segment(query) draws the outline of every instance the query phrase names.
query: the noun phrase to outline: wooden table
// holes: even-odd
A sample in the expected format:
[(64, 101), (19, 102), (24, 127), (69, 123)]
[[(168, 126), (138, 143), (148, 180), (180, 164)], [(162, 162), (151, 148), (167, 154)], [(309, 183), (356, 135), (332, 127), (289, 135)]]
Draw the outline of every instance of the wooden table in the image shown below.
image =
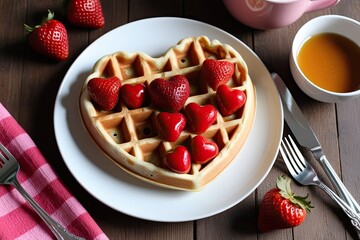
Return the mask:
[[(270, 71), (279, 73), (286, 82), (317, 135), (329, 160), (355, 198), (360, 200), (360, 188), (356, 183), (360, 181), (359, 143), (360, 131), (360, 99), (337, 104), (321, 103), (311, 99), (301, 92), (292, 79), (289, 67), (288, 60), (292, 39), (299, 28), (307, 21), (317, 16), (329, 14), (340, 14), (360, 20), (360, 0), (343, 0), (337, 6), (321, 11), (305, 14), (300, 20), (288, 27), (280, 29), (265, 31), (254, 30), (241, 24), (231, 17), (220, 0), (213, 1), (199, 0), (147, 1), (149, 0), (117, 1), (103, 0), (102, 5), (106, 20), (106, 26), (98, 30), (84, 30), (67, 25), (70, 44), (70, 58), (66, 61), (57, 63), (38, 56), (28, 46), (23, 28), (23, 22), (34, 26), (49, 9), (56, 12), (58, 19), (64, 20), (64, 12), (58, 0), (44, 1), (22, 1), (0, 0), (0, 101), (26, 130), (69, 188), (90, 213), (110, 239), (286, 239), (356, 239), (353, 228), (343, 213), (320, 189), (293, 185), (294, 190), (300, 194), (310, 193), (310, 197), (315, 208), (302, 225), (293, 229), (281, 230), (263, 234), (257, 232), (256, 226), (258, 207), (265, 193), (274, 186), (276, 178), (282, 174), (288, 174), (281, 161), (276, 161), (271, 171), (257, 189), (244, 200), (230, 209), (217, 215), (200, 220), (176, 223), (153, 222), (131, 217), (110, 208), (98, 201), (81, 187), (67, 169), (59, 152), (54, 133), (53, 116), (55, 97), (65, 74), (75, 59), (90, 43), (107, 32), (128, 22), (156, 16), (175, 16), (199, 20), (223, 29), (237, 37), (255, 51)], [(326, 183), (330, 183), (317, 163), (313, 162)]]

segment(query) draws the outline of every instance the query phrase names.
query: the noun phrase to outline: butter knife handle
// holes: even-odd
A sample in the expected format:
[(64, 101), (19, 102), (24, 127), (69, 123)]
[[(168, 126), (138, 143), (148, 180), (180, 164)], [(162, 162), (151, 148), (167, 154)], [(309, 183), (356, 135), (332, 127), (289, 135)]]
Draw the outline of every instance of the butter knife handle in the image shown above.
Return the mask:
[(349, 192), (328, 161), (325, 155), (320, 150), (319, 152), (313, 151), (315, 157), (320, 163), (322, 167), (332, 183), (339, 195), (348, 205), (359, 213), (360, 213), (360, 207), (356, 200), (353, 197), (350, 192)]

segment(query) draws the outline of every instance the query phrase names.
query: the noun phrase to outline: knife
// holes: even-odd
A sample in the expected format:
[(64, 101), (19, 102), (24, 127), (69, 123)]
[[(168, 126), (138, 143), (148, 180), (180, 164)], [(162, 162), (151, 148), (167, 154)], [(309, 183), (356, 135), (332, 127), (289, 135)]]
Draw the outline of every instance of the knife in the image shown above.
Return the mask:
[(289, 90), (284, 83), (278, 74), (272, 73), (272, 77), (277, 87), (278, 91), (280, 95), (283, 108), (284, 116), (286, 122), (300, 145), (310, 150), (315, 158), (320, 164), (329, 178), (341, 198), (351, 207), (357, 212), (360, 213), (360, 207), (359, 205), (344, 185), (328, 161), (322, 150), (321, 146), (311, 127), (303, 114), (296, 103), (291, 94)]

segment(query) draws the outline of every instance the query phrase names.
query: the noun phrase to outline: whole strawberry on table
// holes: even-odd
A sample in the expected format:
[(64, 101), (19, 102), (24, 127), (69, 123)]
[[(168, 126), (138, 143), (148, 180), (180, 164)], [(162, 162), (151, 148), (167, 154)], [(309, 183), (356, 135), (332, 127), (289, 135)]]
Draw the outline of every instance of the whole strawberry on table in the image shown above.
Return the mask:
[(90, 28), (95, 29), (100, 28), (104, 26), (105, 22), (100, 0), (64, 0), (63, 4), (66, 8), (66, 16), (69, 23), (75, 26), (86, 28)]
[(303, 197), (294, 195), (294, 194), (290, 186), (292, 180), (287, 177), (283, 175), (278, 177), (276, 187), (267, 192), (264, 197), (259, 208), (258, 227), (259, 232), (266, 232), (278, 229), (290, 228), (295, 227), (299, 225), (305, 220), (307, 212), (310, 212), (310, 209), (314, 207), (311, 206), (311, 202), (307, 200), (307, 196)]
[(37, 52), (43, 55), (58, 61), (62, 61), (67, 59), (69, 54), (69, 49), (68, 36), (67, 31), (64, 25), (59, 21), (54, 19), (54, 13), (48, 10), (48, 15), (42, 20), (41, 24), (34, 27), (31, 27), (25, 24), (24, 23), (25, 29), (28, 33), (28, 41), (30, 46)]

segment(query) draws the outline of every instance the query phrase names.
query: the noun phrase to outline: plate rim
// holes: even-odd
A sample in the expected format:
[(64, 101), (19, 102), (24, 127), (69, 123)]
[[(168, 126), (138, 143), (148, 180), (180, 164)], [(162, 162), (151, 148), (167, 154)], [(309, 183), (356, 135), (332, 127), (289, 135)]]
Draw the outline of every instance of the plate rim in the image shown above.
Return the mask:
[[(64, 149), (62, 148), (57, 125), (59, 110), (59, 105), (61, 102), (61, 94), (64, 88), (66, 80), (70, 78), (69, 76), (76, 65), (87, 51), (95, 45), (102, 39), (105, 37), (111, 36), (116, 31), (122, 31), (118, 29), (128, 28), (138, 24), (151, 21), (177, 21), (184, 22), (187, 24), (194, 24), (201, 25), (211, 30), (223, 35), (223, 37), (230, 38), (242, 45), (249, 54), (256, 58), (259, 63), (265, 69), (267, 77), (271, 78), (269, 71), (261, 60), (252, 49), (251, 49), (244, 43), (229, 33), (221, 29), (206, 23), (186, 18), (174, 17), (154, 17), (130, 22), (115, 28), (101, 36), (90, 44), (87, 48), (85, 48), (72, 64), (65, 75), (58, 91), (55, 102), (54, 111), (54, 128), (56, 141), (61, 155), (65, 164), (78, 183), (92, 196), (104, 204), (115, 210), (137, 218), (155, 221), (170, 222), (175, 222), (195, 220), (200, 219), (214, 215), (224, 211), (232, 207), (240, 202), (254, 191), (263, 181), (270, 171), (276, 159), (277, 154), (283, 129), (283, 114), (279, 96), (274, 100), (279, 108), (281, 123), (279, 123), (278, 127), (280, 131), (278, 134), (280, 136), (277, 143), (274, 144), (277, 148), (269, 166), (267, 166), (262, 177), (259, 178), (257, 183), (244, 195), (236, 201), (235, 201), (217, 209), (207, 213), (203, 213), (197, 216), (192, 216), (177, 218), (164, 218), (145, 216), (139, 216), (139, 214), (135, 214), (113, 206), (113, 205), (98, 196), (95, 196), (93, 191), (90, 191), (88, 186), (84, 186), (85, 184), (79, 180), (79, 178), (74, 171), (65, 157)], [(274, 89), (277, 91), (274, 83), (272, 83)], [(256, 121), (257, 116), (255, 116)]]

